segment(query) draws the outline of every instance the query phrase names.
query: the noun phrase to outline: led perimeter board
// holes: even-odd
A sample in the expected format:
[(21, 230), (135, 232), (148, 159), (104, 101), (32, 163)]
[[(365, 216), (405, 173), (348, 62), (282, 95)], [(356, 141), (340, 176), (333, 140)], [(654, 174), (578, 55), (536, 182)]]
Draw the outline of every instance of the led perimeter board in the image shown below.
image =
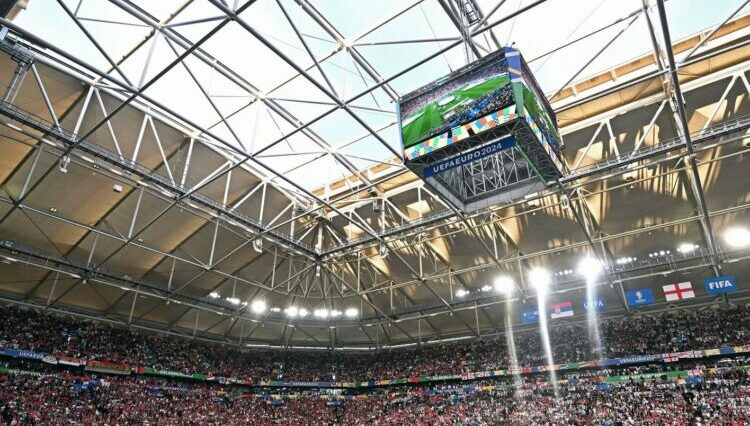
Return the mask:
[(560, 147), (561, 142), (554, 113), (530, 72), (519, 51), (513, 48), (505, 47), (402, 97), (398, 104), (400, 133), (405, 164), (435, 189), (442, 193), (458, 207), (466, 211), (516, 197), (521, 192), (528, 192), (553, 182), (565, 173)]

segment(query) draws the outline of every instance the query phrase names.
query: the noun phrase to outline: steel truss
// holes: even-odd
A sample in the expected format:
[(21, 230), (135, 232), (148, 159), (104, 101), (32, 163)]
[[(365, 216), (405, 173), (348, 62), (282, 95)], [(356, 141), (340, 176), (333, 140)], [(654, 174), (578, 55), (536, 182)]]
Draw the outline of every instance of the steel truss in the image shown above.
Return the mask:
[[(88, 232), (123, 242), (121, 247), (132, 246), (160, 253), (167, 260), (183, 262), (205, 268), (206, 272), (224, 274), (224, 278), (217, 288), (233, 280), (252, 285), (256, 295), (272, 292), (313, 299), (319, 297), (311, 291), (316, 284), (325, 303), (330, 303), (335, 294), (339, 299), (358, 298), (363, 305), (369, 306), (379, 315), (360, 321), (366, 326), (378, 325), (375, 340), (363, 330), (370, 341), (379, 345), (381, 328), (387, 344), (393, 344), (385, 326), (396, 326), (403, 320), (425, 320), (438, 335), (440, 331), (429, 323), (431, 316), (473, 309), (477, 317), (476, 328), (463, 322), (473, 335), (482, 336), (478, 316), (487, 305), (484, 300), (458, 301), (445, 299), (431, 287), (437, 279), (455, 277), (460, 280), (463, 274), (489, 267), (514, 267), (527, 260), (547, 253), (519, 253), (503, 259), (479, 238), (493, 259), (489, 264), (476, 266), (471, 269), (457, 270), (433, 248), (430, 239), (420, 239), (419, 268), (412, 267), (399, 251), (411, 237), (439, 227), (462, 226), (464, 231), (475, 232), (490, 225), (494, 235), (512, 241), (503, 231), (499, 221), (493, 215), (495, 211), (527, 201), (517, 201), (466, 217), (450, 210), (440, 195), (421, 187), (411, 187), (423, 196), (443, 205), (444, 209), (437, 213), (414, 220), (406, 216), (388, 199), (392, 194), (378, 190), (379, 180), (357, 170), (345, 155), (335, 151), (329, 143), (311, 130), (310, 126), (341, 108), (384, 147), (396, 155), (392, 147), (358, 115), (359, 107), (353, 103), (381, 89), (391, 100), (398, 96), (389, 83), (402, 75), (464, 43), (467, 47), (467, 57), (478, 57), (489, 49), (490, 40), (499, 45), (491, 29), (543, 3), (539, 0), (493, 22), (488, 22), (504, 1), (485, 14), (473, 0), (439, 1), (441, 5), (461, 34), (461, 38), (429, 41), (449, 41), (438, 52), (385, 79), (356, 49), (362, 38), (411, 9), (420, 6), (420, 0), (405, 5), (352, 40), (348, 40), (317, 10), (305, 0), (296, 0), (298, 6), (338, 44), (328, 55), (316, 58), (280, 0), (277, 4), (314, 63), (306, 68), (299, 66), (276, 47), (272, 41), (260, 34), (244, 21), (241, 13), (254, 2), (248, 1), (238, 8), (232, 8), (222, 1), (211, 1), (220, 14), (203, 22), (221, 22), (198, 42), (191, 42), (174, 29), (191, 23), (172, 24), (173, 19), (192, 2), (187, 1), (162, 22), (127, 0), (111, 0), (112, 3), (152, 30), (118, 62), (112, 59), (82, 23), (82, 19), (60, 0), (59, 4), (112, 67), (107, 71), (98, 70), (6, 21), (1, 23), (40, 48), (46, 48), (70, 61), (68, 65), (49, 57), (43, 51), (12, 44), (17, 39), (5, 38), (0, 45), (3, 51), (18, 56), (21, 66), (18, 71), (19, 85), (25, 75), (24, 68), (32, 73), (43, 93), (50, 116), (48, 120), (23, 111), (14, 104), (11, 90), (0, 104), (0, 113), (11, 121), (2, 124), (55, 147), (49, 149), (40, 143), (31, 155), (34, 164), (44, 150), (50, 150), (64, 158), (71, 157), (82, 166), (95, 169), (106, 162), (109, 174), (138, 186), (139, 198), (145, 192), (171, 202), (171, 206), (186, 206), (207, 219), (206, 226), (214, 226), (214, 246), (219, 227), (243, 236), (244, 242), (231, 253), (249, 246), (259, 239), (268, 239), (275, 246), (263, 249), (265, 256), (273, 256), (273, 272), (286, 262), (275, 247), (282, 247), (288, 254), (289, 278), (283, 282), (274, 281), (274, 273), (264, 279), (248, 280), (214, 268), (223, 259), (214, 259), (213, 246), (208, 264), (193, 259), (159, 251), (137, 241), (138, 233), (132, 226), (128, 235), (116, 235), (107, 232), (97, 225), (89, 226), (37, 211), (23, 202), (36, 187), (27, 179), (19, 200), (1, 199), (16, 209), (34, 212), (81, 227), (88, 227)], [(329, 98), (332, 109), (306, 122), (300, 121), (271, 96), (266, 96), (233, 70), (213, 58), (199, 46), (228, 21), (234, 21), (245, 31), (252, 35)], [(187, 166), (182, 176), (173, 175), (167, 166), (166, 176), (137, 164), (137, 154), (130, 158), (121, 150), (110, 120), (127, 105), (145, 112), (141, 130), (154, 127), (154, 120), (163, 118), (193, 136), (188, 144), (202, 144), (223, 155), (227, 162), (194, 187), (186, 184)], [(578, 208), (576, 218), (588, 238), (588, 245), (601, 244), (606, 258), (605, 242), (618, 236), (605, 236), (598, 229), (584, 197), (578, 190), (585, 184), (630, 172), (644, 166), (686, 157), (695, 169), (694, 153), (721, 144), (735, 142), (740, 139), (716, 142), (718, 138), (748, 128), (748, 119), (739, 119), (713, 127), (707, 127), (692, 135), (686, 131), (678, 138), (647, 147), (639, 144), (633, 152), (583, 167), (574, 167), (573, 173), (560, 180), (560, 189), (540, 194), (538, 199), (553, 194), (563, 194)], [(371, 226), (352, 209), (357, 205), (343, 196), (334, 199), (330, 194), (319, 196), (300, 186), (264, 163), (263, 158), (267, 151), (298, 133), (304, 135), (358, 180), (351, 188), (371, 189), (373, 199), (382, 199), (401, 224), (392, 227), (383, 219), (378, 226)], [(143, 90), (166, 73), (164, 69), (151, 80), (144, 80), (151, 57), (146, 61), (140, 81), (130, 81), (120, 68), (123, 62), (142, 46), (154, 41), (163, 36), (178, 58), (170, 66), (183, 66), (236, 140), (218, 137), (211, 129), (199, 126), (147, 96)], [(206, 299), (206, 295), (190, 292), (189, 282), (178, 289), (128, 278), (106, 268), (72, 264), (66, 259), (39, 252), (32, 248), (15, 245), (9, 252), (25, 254), (28, 265), (39, 267), (35, 262), (59, 263), (55, 272), (70, 271), (82, 281), (90, 279), (106, 285), (116, 285), (126, 292), (106, 310), (110, 315), (114, 306), (129, 294), (134, 295), (127, 324), (146, 324), (133, 314), (139, 292), (162, 300), (184, 303), (189, 308), (169, 326), (170, 331), (187, 312), (206, 310), (223, 314), (227, 317), (203, 330), (197, 330), (198, 314), (192, 336), (199, 338), (223, 322), (238, 319), (257, 323), (244, 338), (250, 338), (255, 330), (266, 322), (280, 324), (273, 316), (261, 319), (244, 316), (239, 309)], [(236, 142), (246, 149), (235, 131), (213, 102), (202, 84), (184, 61), (188, 57), (196, 58), (245, 91), (251, 99), (248, 106), (259, 101), (294, 128), (261, 150), (250, 152), (238, 148)], [(83, 102), (99, 104), (105, 116), (94, 128), (106, 128), (112, 135), (114, 151), (90, 142), (87, 137), (94, 129), (81, 136), (77, 129), (63, 129), (58, 122), (65, 114), (56, 114), (46, 94), (39, 74), (32, 61), (23, 60), (35, 56), (46, 65), (74, 76), (81, 76), (90, 85)], [(349, 99), (341, 99), (320, 64), (340, 51), (345, 51), (374, 84)], [(350, 262), (340, 263), (339, 259), (349, 257), (369, 244), (383, 245), (415, 275), (415, 280), (398, 282), (365, 257), (363, 267), (352, 270)], [(232, 173), (240, 167), (260, 177), (261, 183), (251, 189), (232, 206), (225, 197), (219, 201), (198, 193), (200, 189), (226, 176), (228, 189)], [(270, 220), (262, 214), (257, 219), (238, 212), (236, 208), (259, 191), (264, 203), (266, 190), (272, 185), (290, 199), (287, 207)], [(398, 292), (408, 299), (404, 290), (409, 285), (422, 285), (433, 294), (437, 304), (418, 304), (411, 300), (411, 307), (384, 309), (370, 299), (372, 293), (386, 289), (391, 293)], [(709, 218), (720, 212), (708, 212), (699, 178), (694, 181), (700, 215), (685, 220), (703, 222), (713, 267), (730, 258), (715, 244)], [(368, 235), (360, 239), (347, 239), (329, 222), (333, 216), (344, 216)], [(473, 191), (480, 191), (487, 180), (507, 179), (520, 173), (517, 168), (509, 171), (485, 173), (475, 181), (467, 182)], [(679, 92), (675, 63), (672, 57), (670, 68), (616, 86), (626, 87), (648, 77), (668, 75)], [(446, 267), (444, 272), (426, 275), (422, 269), (423, 259), (431, 256)], [(363, 273), (387, 276), (384, 286), (375, 279), (369, 288), (361, 287)], [(102, 102), (102, 93), (123, 101), (115, 110), (107, 112)], [(708, 58), (711, 54), (690, 58), (711, 35), (682, 59), (683, 65)], [(620, 283), (628, 272), (611, 269), (611, 279)], [(741, 80), (750, 91), (745, 76), (738, 71), (729, 86)], [(347, 282), (342, 276), (345, 268), (356, 277), (357, 283)], [(295, 188), (291, 194), (276, 184), (280, 180)], [(401, 329), (408, 340), (414, 343), (423, 340), (421, 336), (415, 337)], [(322, 75), (323, 83), (316, 80), (310, 73), (314, 68)], [(563, 246), (559, 250), (585, 246), (586, 242)], [(294, 230), (295, 223), (304, 221), (306, 229)], [(310, 277), (316, 268), (323, 270), (322, 277)], [(612, 130), (605, 118), (599, 130)], [(334, 331), (331, 335), (330, 347), (338, 346)], [(290, 210), (292, 218), (281, 222), (280, 217)], [(679, 117), (683, 129), (687, 129), (683, 110)], [(164, 166), (168, 164), (168, 159), (159, 143)], [(670, 46), (668, 30), (663, 22), (664, 36)], [(294, 261), (304, 266), (291, 273)], [(293, 329), (318, 341), (300, 327)], [(315, 236), (316, 243), (305, 243), (308, 236)], [(602, 94), (596, 94), (576, 102), (593, 99)], [(279, 229), (284, 226), (291, 227), (288, 234)], [(133, 224), (139, 211), (137, 206), (133, 218)], [(150, 112), (151, 105), (161, 112)], [(341, 208), (344, 203), (351, 204), (348, 208)], [(47, 303), (54, 309), (54, 300)], [(227, 339), (231, 326), (223, 337)], [(731, 19), (741, 8), (726, 19)], [(44, 134), (40, 139), (35, 132)], [(713, 121), (715, 110), (708, 123)]]

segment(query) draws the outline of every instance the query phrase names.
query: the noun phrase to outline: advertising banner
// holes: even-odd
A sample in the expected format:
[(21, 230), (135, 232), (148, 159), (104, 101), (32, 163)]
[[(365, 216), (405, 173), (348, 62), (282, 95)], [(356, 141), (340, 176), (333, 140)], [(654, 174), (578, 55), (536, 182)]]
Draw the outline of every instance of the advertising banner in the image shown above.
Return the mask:
[(469, 151), (463, 152), (455, 156), (431, 164), (424, 169), (422, 177), (427, 178), (435, 175), (464, 165), (515, 146), (515, 139), (509, 135), (499, 140)]
[(737, 292), (737, 285), (735, 277), (732, 275), (725, 275), (723, 276), (706, 278), (704, 281), (704, 285), (705, 289), (708, 294), (719, 294)]
[(58, 363), (63, 365), (74, 366), (82, 366), (86, 364), (86, 361), (82, 359), (77, 358), (68, 356), (58, 356)]
[(634, 307), (642, 306), (644, 305), (653, 304), (655, 301), (652, 290), (649, 288), (637, 289), (639, 290), (626, 291), (626, 298), (629, 306)]
[(5, 349), (1, 351), (0, 350), (0, 354), (3, 355), (15, 358), (21, 358), (35, 360), (39, 361), (43, 361), (46, 356), (45, 354), (31, 351), (27, 350), (11, 349)]
[(607, 310), (607, 305), (605, 297), (597, 297), (593, 300), (590, 307), (589, 302), (587, 298), (584, 298), (583, 303), (584, 308), (587, 312), (591, 311), (596, 312), (603, 312)]
[(522, 311), (522, 323), (525, 324), (529, 324), (539, 322), (539, 313), (537, 308), (527, 308)]
[(114, 374), (128, 375), (131, 374), (131, 368), (128, 364), (105, 361), (89, 360), (86, 364), (85, 370), (90, 371)]

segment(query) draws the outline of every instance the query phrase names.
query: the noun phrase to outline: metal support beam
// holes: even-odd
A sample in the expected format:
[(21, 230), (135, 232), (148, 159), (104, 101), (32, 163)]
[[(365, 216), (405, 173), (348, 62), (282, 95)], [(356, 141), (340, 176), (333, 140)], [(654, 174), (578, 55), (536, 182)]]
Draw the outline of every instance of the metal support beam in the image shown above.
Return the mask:
[(696, 154), (691, 135), (685, 110), (684, 99), (680, 85), (678, 72), (674, 57), (670, 32), (664, 4), (664, 0), (657, 0), (657, 4), (665, 45), (669, 68), (669, 75), (674, 91), (674, 102), (677, 109), (678, 121), (681, 131), (681, 136), (685, 143), (688, 154), (686, 160), (690, 167), (690, 173), (694, 191), (702, 218), (700, 222), (703, 233), (708, 245), (711, 255), (714, 272), (717, 276), (721, 274), (718, 256), (718, 251), (709, 213), (706, 203), (704, 190), (701, 181), (696, 159)]

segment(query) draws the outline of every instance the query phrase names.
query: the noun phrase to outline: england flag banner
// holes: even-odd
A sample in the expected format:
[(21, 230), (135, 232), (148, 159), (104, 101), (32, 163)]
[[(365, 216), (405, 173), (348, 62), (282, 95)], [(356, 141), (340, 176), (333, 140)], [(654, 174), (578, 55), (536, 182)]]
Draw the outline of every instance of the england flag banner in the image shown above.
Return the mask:
[(706, 278), (704, 281), (704, 285), (707, 293), (710, 294), (718, 294), (736, 292), (737, 290), (736, 278), (732, 275), (725, 275), (723, 276)]
[(691, 298), (695, 298), (695, 294), (691, 282), (681, 282), (683, 283), (671, 284), (663, 286), (663, 289), (665, 296), (666, 301), (674, 301), (687, 299)]
[(629, 306), (634, 307), (651, 304), (655, 302), (652, 290), (649, 288), (640, 289), (626, 292), (626, 296), (627, 302)]
[(564, 301), (556, 303), (550, 303), (550, 317), (553, 319), (573, 316), (574, 314), (573, 306), (572, 301)]

